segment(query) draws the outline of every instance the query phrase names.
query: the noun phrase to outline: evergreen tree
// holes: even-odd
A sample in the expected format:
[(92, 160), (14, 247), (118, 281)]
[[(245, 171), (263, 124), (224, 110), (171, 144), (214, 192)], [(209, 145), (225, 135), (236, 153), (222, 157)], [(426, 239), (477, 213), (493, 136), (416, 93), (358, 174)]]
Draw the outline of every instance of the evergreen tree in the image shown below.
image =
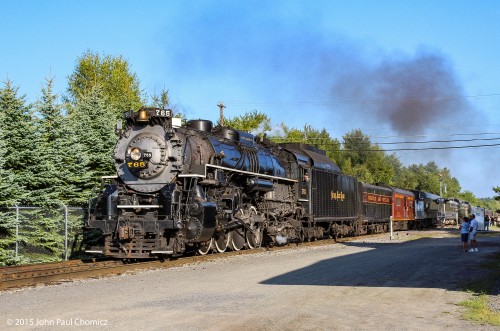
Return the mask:
[(41, 185), (38, 189), (39, 193), (45, 197), (45, 200), (40, 202), (41, 205), (48, 205), (61, 207), (61, 201), (67, 205), (79, 205), (85, 202), (87, 198), (80, 195), (82, 185), (89, 181), (89, 177), (86, 172), (86, 156), (83, 149), (76, 136), (70, 123), (69, 118), (63, 111), (63, 107), (58, 101), (58, 96), (52, 91), (53, 79), (47, 79), (47, 83), (46, 87), (42, 88), (42, 97), (37, 103), (36, 108), (38, 113), (41, 117), (38, 124), (38, 133), (40, 137), (40, 143), (44, 150), (40, 163), (43, 167), (39, 173), (40, 177), (39, 181)]
[(99, 84), (89, 89), (88, 93), (82, 96), (76, 105), (71, 117), (71, 122), (73, 134), (77, 141), (74, 146), (83, 149), (77, 153), (82, 153), (82, 159), (85, 163), (86, 174), (89, 180), (82, 181), (81, 184), (79, 197), (89, 199), (92, 190), (99, 182), (101, 176), (108, 175), (115, 172), (112, 154), (115, 145), (116, 139), (114, 135), (114, 130), (116, 123), (114, 116), (114, 110), (107, 102), (102, 88)]
[(36, 150), (35, 131), (30, 106), (25, 105), (24, 96), (18, 97), (18, 88), (12, 86), (11, 81), (6, 81), (0, 92), (0, 265), (12, 264), (16, 262), (14, 251), (16, 237), (15, 232), (16, 221), (15, 212), (12, 207), (30, 202), (28, 190), (33, 179), (29, 167), (34, 163)]
[(0, 129), (3, 133), (3, 141), (4, 145), (3, 154), (3, 166), (5, 171), (9, 172), (13, 179), (16, 186), (16, 191), (17, 201), (24, 204), (28, 204), (32, 202), (33, 196), (25, 194), (32, 189), (36, 180), (35, 175), (30, 168), (37, 162), (37, 156), (40, 151), (37, 145), (36, 129), (31, 107), (31, 105), (26, 106), (24, 96), (18, 97), (18, 87), (13, 87), (11, 81), (6, 81), (4, 88), (0, 89), (0, 112), (3, 118), (0, 124)]
[[(15, 180), (13, 173), (5, 168), (6, 152), (6, 143), (7, 139), (5, 134), (5, 130), (0, 124), (0, 208), (4, 208), (11, 207), (18, 203), (22, 197), (21, 190)], [(0, 112), (0, 123), (5, 123), (5, 116), (3, 112)]]
[(163, 108), (166, 108), (170, 106), (170, 102), (169, 91), (168, 89), (162, 89), (162, 90), (159, 95), (155, 94), (154, 93), (151, 97), (151, 103), (150, 101), (151, 107)]
[(61, 179), (61, 173), (66, 165), (60, 163), (61, 158), (61, 154), (68, 151), (61, 151), (58, 147), (63, 134), (63, 121), (62, 108), (57, 102), (57, 96), (52, 91), (53, 79), (47, 79), (47, 86), (42, 88), (42, 97), (35, 105), (35, 109), (39, 117), (37, 125), (37, 134), (38, 146), (37, 161), (32, 167), (32, 171), (36, 175), (32, 186), (35, 199), (34, 202), (37, 206), (48, 206), (57, 207), (59, 203), (64, 185)]
[(62, 136), (57, 142), (55, 146), (60, 152), (59, 159), (62, 166), (59, 176), (61, 180), (62, 185), (59, 190), (60, 194), (59, 199), (67, 205), (73, 206), (86, 204), (88, 201), (94, 180), (91, 172), (88, 171), (89, 159), (88, 151), (77, 135), (77, 130), (74, 126), (73, 120), (66, 116), (63, 123)]
[[(14, 175), (4, 167), (5, 162), (6, 140), (3, 128), (0, 126), (0, 266), (11, 264), (14, 258), (14, 253), (15, 239), (14, 235), (15, 223), (15, 217), (14, 212), (11, 208), (15, 206), (19, 201), (21, 197), (20, 194), (21, 191), (14, 179)], [(4, 116), (3, 112), (0, 112), (0, 123), (4, 123)]]

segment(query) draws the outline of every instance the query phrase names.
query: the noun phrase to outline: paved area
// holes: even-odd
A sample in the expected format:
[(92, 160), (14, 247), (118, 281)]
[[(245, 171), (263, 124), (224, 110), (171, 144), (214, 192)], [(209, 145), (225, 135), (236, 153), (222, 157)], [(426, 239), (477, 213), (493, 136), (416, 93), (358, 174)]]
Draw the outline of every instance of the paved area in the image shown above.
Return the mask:
[(150, 271), (137, 274), (67, 283), (0, 293), (0, 329), (5, 330), (103, 329), (180, 330), (457, 330), (496, 330), (492, 327), (461, 319), (462, 309), (457, 303), (471, 297), (461, 289), (469, 281), (481, 278), (487, 271), (480, 266), (500, 250), (500, 236), (479, 237), (480, 253), (463, 253), (460, 248), (460, 239), (456, 230), (426, 232), (401, 232), (391, 241), (386, 234), (352, 242), (239, 256), (170, 269)]

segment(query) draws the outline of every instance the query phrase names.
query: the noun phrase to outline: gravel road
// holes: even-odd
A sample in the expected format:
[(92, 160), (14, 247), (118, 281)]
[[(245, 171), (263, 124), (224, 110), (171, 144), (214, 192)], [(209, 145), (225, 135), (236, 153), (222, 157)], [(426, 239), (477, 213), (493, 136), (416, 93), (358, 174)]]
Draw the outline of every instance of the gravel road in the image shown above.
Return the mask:
[(460, 318), (464, 309), (456, 304), (471, 297), (461, 289), (466, 282), (479, 278), (488, 271), (479, 266), (493, 254), (500, 252), (500, 236), (486, 237), (479, 236), (480, 253), (462, 253), (457, 230), (400, 232), (391, 242), (386, 234), (344, 243), (243, 255), (180, 267), (105, 278), (71, 282), (58, 285), (44, 286), (0, 293), (0, 330), (105, 329), (182, 330), (383, 330), (498, 330), (493, 327), (470, 322)]

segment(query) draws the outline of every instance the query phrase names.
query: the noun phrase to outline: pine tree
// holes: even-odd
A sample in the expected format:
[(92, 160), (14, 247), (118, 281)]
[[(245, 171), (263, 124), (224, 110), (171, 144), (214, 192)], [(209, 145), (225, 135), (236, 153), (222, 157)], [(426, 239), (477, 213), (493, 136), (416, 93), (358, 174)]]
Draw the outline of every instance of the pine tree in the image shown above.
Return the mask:
[(15, 142), (19, 135), (17, 130), (21, 130), (22, 124), (15, 120), (19, 118), (27, 119), (25, 115), (29, 110), (24, 105), (24, 99), (17, 97), (17, 89), (12, 87), (11, 82), (6, 81), (4, 88), (0, 89), (0, 265), (7, 265), (15, 263), (15, 231), (16, 221), (15, 212), (12, 208), (20, 204), (26, 195), (26, 192), (22, 186), (20, 178), (26, 178), (25, 169), (21, 163), (20, 159), (24, 153), (20, 148), (26, 141), (22, 141), (18, 146)]
[(100, 177), (114, 172), (112, 154), (116, 139), (114, 135), (114, 129), (116, 122), (110, 105), (106, 101), (101, 85), (96, 85), (86, 94), (81, 98), (75, 106), (71, 119), (74, 136), (77, 140), (77, 145), (81, 146), (82, 160), (85, 161), (86, 174), (90, 176), (90, 180), (82, 183), (82, 197), (90, 198), (92, 189), (96, 187), (100, 180)]
[(165, 108), (169, 107), (171, 103), (170, 101), (169, 90), (164, 88), (165, 89), (162, 89), (159, 95), (155, 94), (152, 95), (150, 103), (151, 107), (154, 107)]
[[(22, 191), (19, 187), (14, 178), (13, 173), (5, 168), (6, 152), (6, 138), (5, 131), (0, 124), (0, 208), (4, 208), (11, 207), (18, 203), (22, 196)], [(0, 112), (0, 123), (5, 123), (5, 117), (3, 113), (4, 112)]]
[[(4, 131), (0, 125), (0, 266), (11, 264), (14, 258), (14, 253), (15, 239), (14, 235), (15, 227), (15, 220), (14, 212), (11, 208), (15, 206), (18, 202), (20, 189), (15, 182), (13, 173), (5, 169), (5, 146), (6, 148)], [(4, 123), (4, 114), (0, 111), (0, 123)]]
[(36, 156), (39, 152), (38, 148), (34, 122), (31, 105), (26, 106), (24, 96), (18, 97), (18, 87), (13, 87), (11, 81), (6, 81), (4, 88), (0, 89), (0, 111), (3, 117), (0, 123), (0, 128), (3, 132), (3, 141), (4, 145), (3, 154), (3, 168), (13, 176), (14, 183), (17, 187), (16, 191), (17, 201), (21, 203), (28, 203), (33, 199), (25, 193), (31, 189), (34, 177), (29, 167), (36, 162)]
[(58, 196), (56, 190), (58, 180), (53, 149), (51, 147), (54, 137), (53, 132), (58, 130), (57, 117), (53, 108), (53, 100), (50, 87), (43, 91), (43, 98), (37, 105), (36, 109), (41, 117), (35, 117), (32, 105), (25, 106), (24, 97), (17, 97), (18, 88), (13, 88), (11, 82), (6, 82), (5, 88), (0, 91), (0, 102), (4, 118), (3, 125), (5, 148), (5, 168), (13, 174), (15, 183), (23, 189), (20, 205), (34, 205), (46, 208), (26, 211), (21, 214), (18, 240), (20, 251), (18, 260), (11, 259), (8, 263), (15, 263), (23, 260), (27, 262), (34, 262), (51, 260), (59, 258), (63, 239), (59, 233), (61, 229), (60, 218), (54, 216)]
[(32, 171), (35, 175), (32, 185), (33, 192), (35, 197), (34, 202), (37, 206), (44, 206), (58, 207), (63, 183), (61, 179), (61, 171), (66, 166), (60, 162), (61, 154), (67, 151), (61, 151), (58, 147), (59, 142), (62, 137), (63, 127), (63, 118), (61, 110), (61, 106), (57, 103), (57, 95), (53, 94), (52, 89), (53, 80), (48, 78), (46, 87), (42, 88), (42, 97), (35, 105), (35, 109), (39, 117), (37, 121), (37, 135), (38, 145), (37, 162), (31, 166)]

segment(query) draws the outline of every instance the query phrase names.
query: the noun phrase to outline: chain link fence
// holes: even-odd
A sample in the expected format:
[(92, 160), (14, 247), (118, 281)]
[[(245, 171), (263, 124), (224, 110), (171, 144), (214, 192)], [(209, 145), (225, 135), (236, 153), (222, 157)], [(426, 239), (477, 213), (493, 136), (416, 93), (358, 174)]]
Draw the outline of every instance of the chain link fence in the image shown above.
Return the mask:
[(87, 216), (86, 210), (81, 207), (69, 207), (62, 204), (57, 208), (46, 209), (38, 207), (22, 206), (17, 206), (6, 208), (0, 208), (0, 266), (26, 264), (59, 261), (81, 258), (84, 250), (83, 243), (83, 231), (84, 221)]

